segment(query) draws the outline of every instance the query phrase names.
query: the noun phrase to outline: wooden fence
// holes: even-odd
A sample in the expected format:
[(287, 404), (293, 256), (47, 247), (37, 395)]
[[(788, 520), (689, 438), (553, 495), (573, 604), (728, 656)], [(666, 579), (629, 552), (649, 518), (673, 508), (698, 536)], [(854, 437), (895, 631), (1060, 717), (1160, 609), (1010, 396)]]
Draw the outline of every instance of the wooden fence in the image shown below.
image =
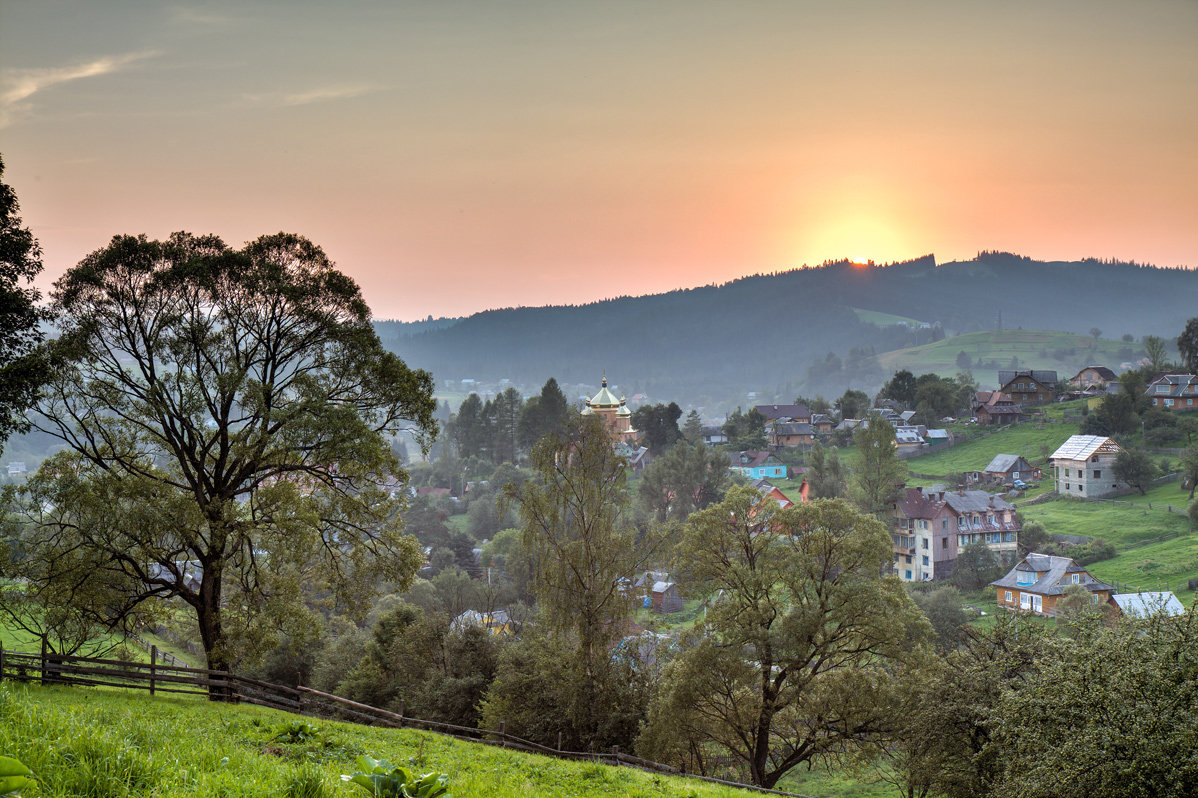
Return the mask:
[(497, 730), (479, 729), (406, 716), (401, 705), (399, 713), (386, 710), (306, 687), (282, 686), (228, 672), (164, 663), (156, 647), (151, 645), (151, 662), (145, 663), (57, 654), (48, 651), (44, 643), (39, 653), (7, 651), (0, 646), (0, 681), (36, 682), (45, 685), (94, 686), (148, 690), (151, 695), (162, 693), (192, 695), (237, 703), (246, 703), (318, 718), (394, 728), (416, 728), (474, 742), (567, 759), (592, 761), (613, 766), (630, 766), (651, 772), (675, 775), (746, 790), (795, 798), (810, 797), (687, 772), (681, 769), (627, 754), (614, 745), (610, 751), (579, 752), (563, 750), (560, 732), (556, 749), (508, 733), (502, 720)]

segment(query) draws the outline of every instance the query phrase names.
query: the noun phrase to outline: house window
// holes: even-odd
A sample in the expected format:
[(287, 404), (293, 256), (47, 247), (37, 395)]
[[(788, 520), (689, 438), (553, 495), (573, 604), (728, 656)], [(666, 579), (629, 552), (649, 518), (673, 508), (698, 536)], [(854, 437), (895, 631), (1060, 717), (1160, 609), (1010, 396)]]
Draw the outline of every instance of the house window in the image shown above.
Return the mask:
[(1100, 597), (1098, 593), (1091, 593), (1091, 603), (1095, 604), (1099, 603)]
[(904, 555), (905, 557), (905, 564), (911, 564), (912, 562), (912, 555), (907, 554), (909, 555)]
[(929, 565), (929, 559), (927, 555), (923, 555), (922, 558), (922, 565), (927, 566)]
[(927, 538), (922, 538), (921, 541), (921, 547), (925, 550), (929, 548), (929, 542)]
[(948, 547), (948, 537), (942, 537), (942, 549), (947, 549)]
[(1080, 584), (1080, 574), (1075, 573), (1071, 575), (1071, 584)]
[(1164, 401), (1164, 406), (1167, 407), (1172, 407), (1174, 403), (1172, 398), (1166, 398)]
[(1022, 585), (1029, 585), (1033, 584), (1037, 581), (1035, 572), (1028, 570), (1022, 570), (1017, 572), (1017, 584)]
[(1094, 470), (1093, 473), (1093, 478), (1097, 479), (1102, 477), (1101, 476), (1101, 470)]
[(1006, 603), (1011, 603), (1013, 599), (1012, 591), (1006, 589), (1004, 599)]
[(904, 573), (905, 573), (905, 579), (910, 580), (912, 579), (912, 572), (910, 569), (906, 569)]
[(1165, 394), (1169, 393), (1170, 389), (1170, 385), (1164, 384), (1166, 385), (1160, 385), (1156, 386), (1156, 392), (1159, 394)]
[(1042, 609), (1042, 598), (1036, 594), (1031, 597), (1032, 609), (1033, 611), (1039, 613)]
[[(1098, 462), (1099, 457), (1097, 456), (1099, 455), (1095, 455), (1091, 457), (1090, 462), (1094, 463)], [(1079, 470), (1079, 476), (1081, 476), (1081, 472)]]
[(1026, 609), (1030, 609), (1031, 603), (1031, 598), (1030, 594), (1024, 593), (1020, 593), (1020, 604), (1021, 608)]

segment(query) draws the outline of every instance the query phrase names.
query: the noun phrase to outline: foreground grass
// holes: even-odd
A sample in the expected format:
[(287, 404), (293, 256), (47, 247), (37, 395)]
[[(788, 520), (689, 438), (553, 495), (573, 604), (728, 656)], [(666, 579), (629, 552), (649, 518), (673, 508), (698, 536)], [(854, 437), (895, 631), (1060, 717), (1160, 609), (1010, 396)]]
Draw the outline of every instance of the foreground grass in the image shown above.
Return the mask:
[(320, 798), (355, 794), (338, 780), (340, 774), (354, 772), (353, 759), (364, 752), (406, 766), (412, 758), (417, 772), (448, 772), (454, 796), (572, 796), (610, 796), (728, 798), (755, 793), (640, 771), (524, 754), (412, 730), (381, 729), (326, 721), (309, 721), (320, 729), (316, 739), (292, 744), (275, 738), (281, 728), (299, 717), (257, 707), (214, 704), (199, 700), (152, 698), (127, 691), (101, 691), (76, 688), (25, 686), (8, 682), (0, 686), (0, 752), (17, 757), (38, 774), (43, 798), (132, 797), (178, 798), (200, 796), (227, 798)]

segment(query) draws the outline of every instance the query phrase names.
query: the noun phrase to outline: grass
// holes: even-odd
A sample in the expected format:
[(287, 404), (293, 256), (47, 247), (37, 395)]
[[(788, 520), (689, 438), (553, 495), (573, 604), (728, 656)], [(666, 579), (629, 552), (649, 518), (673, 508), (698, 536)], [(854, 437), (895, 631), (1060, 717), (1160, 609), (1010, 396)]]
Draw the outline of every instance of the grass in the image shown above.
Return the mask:
[[(1052, 331), (1005, 330), (976, 332), (956, 336), (920, 346), (906, 348), (880, 354), (876, 359), (881, 371), (888, 374), (904, 368), (917, 375), (930, 371), (950, 378), (963, 369), (956, 362), (960, 352), (965, 351), (973, 363), (971, 369), (982, 384), (994, 387), (998, 370), (1011, 368), (1011, 358), (1018, 358), (1018, 369), (1056, 369), (1060, 378), (1067, 379), (1087, 365), (1105, 365), (1114, 368), (1124, 359), (1119, 356), (1121, 350), (1132, 349), (1135, 356), (1140, 356), (1140, 345), (1118, 341)], [(985, 366), (976, 365), (981, 359)]]
[[(755, 793), (622, 767), (618, 768), (519, 753), (425, 732), (364, 727), (329, 721), (311, 721), (319, 729), (316, 738), (290, 744), (274, 737), (298, 716), (257, 707), (214, 704), (199, 700), (152, 698), (127, 691), (90, 691), (78, 688), (5, 685), (0, 688), (0, 750), (29, 766), (40, 780), (40, 798), (143, 796), (178, 798), (185, 796), (320, 798), (361, 794), (340, 783), (339, 774), (354, 772), (354, 757), (364, 753), (406, 766), (412, 758), (417, 772), (437, 771), (449, 774), (451, 791), (457, 798), (535, 796), (670, 798), (731, 798)], [(840, 775), (818, 769), (791, 777), (807, 792), (830, 796), (883, 795)]]
[[(1107, 502), (1090, 502), (1062, 499), (1022, 508), (1020, 514), (1024, 521), (1040, 521), (1050, 533), (1084, 536), (1103, 539), (1115, 546), (1118, 552), (1115, 558), (1094, 563), (1087, 567), (1095, 577), (1148, 590), (1173, 590), (1185, 604), (1194, 593), (1186, 588), (1187, 579), (1198, 577), (1198, 532), (1191, 529), (1187, 518), (1164, 509), (1168, 499), (1181, 492), (1174, 483), (1156, 488), (1130, 505)], [(1120, 497), (1120, 501), (1129, 501), (1134, 497)], [(1147, 505), (1151, 499), (1156, 499), (1151, 508)]]
[(908, 460), (907, 463), (911, 471), (925, 474), (944, 475), (984, 469), (997, 454), (1012, 454), (1022, 456), (1034, 465), (1039, 465), (1046, 450), (1050, 454), (1072, 435), (1077, 434), (1077, 425), (1070, 423), (1049, 423), (1041, 430), (1036, 423), (1022, 423), (998, 432), (964, 442), (951, 447)]
[(851, 308), (860, 321), (882, 327), (901, 324), (909, 326), (917, 327), (921, 324), (926, 323), (915, 319), (884, 312), (870, 310), (858, 308)]

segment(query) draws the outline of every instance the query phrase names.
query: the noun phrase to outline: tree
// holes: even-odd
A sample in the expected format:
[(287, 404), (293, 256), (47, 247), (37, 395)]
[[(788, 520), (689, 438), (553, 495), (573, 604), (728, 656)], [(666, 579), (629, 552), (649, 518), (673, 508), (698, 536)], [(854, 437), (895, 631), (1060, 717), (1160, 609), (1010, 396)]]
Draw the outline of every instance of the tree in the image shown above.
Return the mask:
[(80, 585), (102, 574), (126, 587), (120, 602), (110, 605), (112, 624), (152, 599), (178, 598), (194, 612), (209, 668), (224, 670), (303, 611), (299, 585), (321, 585), (348, 608), (363, 607), (379, 578), (406, 586), (421, 562), (419, 546), (403, 532), (397, 511), (403, 503), (380, 486), (406, 479), (386, 440), (409, 427), (426, 443), (435, 432), (432, 379), (381, 348), (357, 284), (335, 269), (318, 247), (296, 235), (264, 236), (235, 252), (217, 238), (179, 233), (162, 242), (122, 235), (75, 266), (57, 284), (52, 298), (61, 337), (47, 346), (56, 369), (40, 400), (34, 426), (60, 439), (67, 447), (40, 470), (21, 496), (22, 519), (32, 527), (33, 558), (79, 560), (55, 579)]
[(765, 417), (754, 407), (744, 414), (739, 407), (726, 420), (722, 429), (732, 447), (738, 450), (757, 450), (765, 447), (766, 441), (764, 429), (765, 423)]
[(461, 458), (478, 457), (483, 456), (487, 453), (489, 434), (484, 425), (482, 399), (475, 393), (471, 393), (462, 403), (456, 415), (451, 418), (448, 435), (458, 448), (458, 453)]
[(848, 468), (842, 465), (836, 448), (827, 449), (817, 442), (810, 454), (810, 469), (806, 475), (811, 498), (841, 498), (847, 495)]
[(681, 408), (673, 401), (667, 405), (663, 404), (642, 406), (632, 413), (631, 422), (633, 428), (643, 433), (643, 441), (653, 455), (657, 455), (676, 442), (681, 436), (677, 423), (682, 414)]
[(952, 580), (964, 590), (979, 590), (1001, 575), (1001, 565), (996, 554), (984, 543), (974, 543), (961, 548)]
[(706, 773), (713, 751), (725, 752), (739, 762), (753, 784), (770, 788), (791, 769), (870, 738), (883, 729), (876, 697), (887, 668), (903, 656), (912, 641), (926, 638), (929, 626), (896, 577), (888, 575), (892, 546), (884, 525), (841, 500), (822, 500), (783, 509), (745, 485), (731, 490), (726, 500), (690, 517), (678, 553), (695, 589), (711, 597), (705, 625), (669, 666), (637, 749), (652, 757), (662, 757)]
[(1157, 373), (1167, 368), (1167, 354), (1165, 341), (1161, 338), (1157, 336), (1150, 335), (1143, 338), (1143, 343), (1146, 356), (1150, 362), (1150, 366), (1153, 372)]
[(1109, 629), (1096, 614), (1076, 625), (1074, 633), (1046, 639), (1021, 689), (1007, 689), (990, 722), (1003, 768), (998, 794), (1046, 798), (1103, 798), (1132, 795), (1178, 798), (1198, 793), (1198, 761), (1192, 756), (1198, 745), (1198, 661), (1198, 616), (1192, 612), (1175, 617), (1126, 620)]
[(723, 499), (730, 480), (730, 458), (725, 454), (710, 450), (701, 443), (680, 442), (650, 464), (644, 473), (638, 490), (641, 499), (658, 520), (684, 520), (693, 512)]
[(1138, 490), (1141, 495), (1145, 495), (1147, 488), (1152, 487), (1152, 481), (1157, 474), (1157, 468), (1147, 453), (1141, 450), (1121, 449), (1117, 454), (1113, 467), (1113, 472), (1116, 480), (1121, 481)]
[(560, 643), (555, 650), (568, 652), (579, 680), (571, 685), (578, 703), (571, 703), (571, 726), (580, 738), (590, 741), (599, 734), (604, 722), (598, 711), (613, 666), (609, 652), (612, 642), (622, 636), (632, 597), (620, 589), (621, 579), (631, 574), (655, 552), (661, 541), (652, 534), (639, 538), (628, 516), (625, 486), (626, 462), (615, 453), (599, 419), (593, 415), (571, 418), (564, 431), (544, 437), (534, 448), (530, 459), (538, 478), (506, 489), (508, 498), (517, 502), (523, 524), (523, 547), (531, 562), (533, 588), (539, 606), (538, 630)]
[(687, 415), (684, 425), (681, 431), (682, 437), (692, 444), (699, 444), (703, 443), (703, 425), (700, 417), (697, 411), (692, 409)]
[(568, 401), (554, 377), (550, 377), (543, 386), (540, 395), (529, 399), (521, 413), (519, 424), (519, 437), (521, 445), (528, 451), (543, 436), (562, 429), (565, 423), (570, 410)]
[(894, 400), (904, 406), (909, 406), (913, 404), (915, 399), (916, 381), (914, 375), (906, 369), (902, 369), (894, 374), (892, 378), (884, 386), (880, 394), (882, 398)]
[(969, 619), (963, 608), (961, 595), (955, 587), (946, 586), (929, 592), (916, 591), (912, 593), (913, 600), (927, 618), (935, 634), (935, 644), (940, 651), (954, 651), (964, 641), (965, 629)]
[(1125, 392), (1114, 394), (1109, 394), (1104, 398), (1096, 413), (1090, 415), (1096, 416), (1096, 421), (1111, 434), (1123, 434), (1131, 431), (1136, 428), (1138, 420), (1135, 410), (1136, 402), (1132, 395)]
[(36, 391), (46, 370), (44, 364), (32, 354), (43, 337), (39, 324), (46, 316), (39, 308), (40, 293), (32, 286), (32, 281), (42, 269), (41, 250), (37, 241), (18, 215), (19, 203), (13, 189), (3, 181), (4, 163), (0, 155), (0, 451), (9, 434), (29, 428), (24, 413), (34, 402)]
[(1101, 328), (1093, 327), (1089, 329), (1089, 333), (1093, 338), (1096, 343), (1102, 333)]
[(1188, 320), (1183, 331), (1176, 340), (1176, 345), (1182, 361), (1182, 366), (1190, 373), (1198, 373), (1198, 316)]
[(899, 489), (907, 474), (907, 466), (898, 458), (894, 427), (882, 417), (873, 417), (867, 424), (859, 425), (854, 433), (854, 443), (860, 451), (860, 460), (852, 475), (852, 496), (855, 503), (865, 511), (876, 515), (886, 512), (892, 505)]
[(833, 403), (835, 409), (842, 419), (847, 418), (860, 418), (868, 409), (870, 404), (868, 395), (861, 391), (849, 389)]
[(1179, 462), (1180, 480), (1183, 487), (1188, 485), (1190, 491), (1189, 498), (1193, 501), (1198, 485), (1198, 444), (1189, 446), (1183, 453)]
[(956, 365), (963, 370), (969, 370), (972, 366), (972, 360), (968, 353), (963, 350), (960, 350), (956, 358)]

